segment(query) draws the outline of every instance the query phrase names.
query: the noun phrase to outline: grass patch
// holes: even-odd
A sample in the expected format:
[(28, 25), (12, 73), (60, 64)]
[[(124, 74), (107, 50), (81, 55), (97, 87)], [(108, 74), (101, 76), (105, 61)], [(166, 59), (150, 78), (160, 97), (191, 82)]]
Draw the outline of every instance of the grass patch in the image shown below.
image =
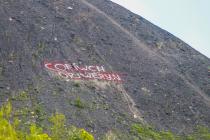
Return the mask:
[(131, 128), (131, 133), (138, 138), (136, 139), (139, 140), (210, 140), (210, 130), (208, 128), (199, 126), (196, 128), (194, 133), (187, 135), (177, 135), (169, 131), (159, 131), (150, 126), (147, 126), (139, 124), (133, 124)]
[(74, 102), (74, 106), (79, 107), (77, 108), (84, 109), (85, 107), (85, 103), (79, 98), (81, 97), (77, 97), (75, 101)]
[(175, 140), (179, 138), (179, 137), (172, 133), (173, 132), (167, 131), (157, 131), (150, 126), (145, 126), (138, 124), (134, 124), (131, 128), (132, 132), (131, 130), (132, 134), (134, 134), (138, 138), (142, 140), (147, 140), (151, 139), (152, 140)]
[(36, 49), (32, 54), (32, 67), (35, 68), (37, 59), (41, 57), (43, 52), (44, 52), (44, 51), (46, 47), (45, 43), (43, 42), (39, 42), (36, 48)]
[(11, 100), (16, 100), (23, 101), (31, 99), (30, 98), (28, 92), (24, 91), (20, 91), (22, 92), (19, 92), (19, 94), (15, 96), (12, 97)]

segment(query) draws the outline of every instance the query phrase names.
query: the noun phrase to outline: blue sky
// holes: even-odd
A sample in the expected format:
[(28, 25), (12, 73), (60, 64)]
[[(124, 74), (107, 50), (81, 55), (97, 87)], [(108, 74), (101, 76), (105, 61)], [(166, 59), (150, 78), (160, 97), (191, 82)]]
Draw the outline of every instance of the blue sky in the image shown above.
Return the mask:
[(158, 26), (168, 31), (179, 38), (209, 58), (210, 58), (210, 0), (111, 0), (114, 2), (119, 4), (133, 12), (145, 18), (153, 23)]

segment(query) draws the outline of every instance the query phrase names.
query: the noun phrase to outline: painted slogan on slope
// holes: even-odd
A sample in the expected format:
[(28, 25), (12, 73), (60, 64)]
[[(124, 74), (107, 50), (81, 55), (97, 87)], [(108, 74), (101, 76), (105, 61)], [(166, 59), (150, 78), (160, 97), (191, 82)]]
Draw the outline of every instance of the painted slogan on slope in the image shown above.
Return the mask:
[(119, 73), (114, 72), (110, 72), (106, 71), (104, 66), (96, 65), (89, 65), (79, 66), (78, 64), (74, 63), (68, 63), (55, 61), (53, 62), (44, 62), (44, 67), (48, 70), (55, 73), (56, 74), (60, 77), (63, 78), (68, 81), (71, 80), (99, 80), (110, 81), (119, 82), (123, 82), (122, 77), (123, 75)]

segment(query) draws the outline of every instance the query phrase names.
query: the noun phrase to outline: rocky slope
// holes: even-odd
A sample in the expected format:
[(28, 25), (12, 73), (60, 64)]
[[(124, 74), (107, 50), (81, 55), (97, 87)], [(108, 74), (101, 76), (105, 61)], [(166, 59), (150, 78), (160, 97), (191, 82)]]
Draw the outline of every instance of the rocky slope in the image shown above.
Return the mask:
[[(84, 128), (91, 132), (98, 137), (109, 131), (114, 129), (124, 131), (128, 131), (128, 126), (137, 122), (147, 123), (154, 126), (159, 129), (171, 130), (176, 133), (186, 133), (191, 132), (196, 125), (210, 126), (210, 83), (208, 73), (208, 67), (210, 64), (210, 60), (179, 39), (167, 32), (150, 23), (141, 17), (107, 0), (0, 0), (0, 99), (1, 104), (10, 98), (17, 113), (25, 120), (29, 119), (41, 125), (47, 124), (45, 117), (55, 112), (65, 113), (68, 123)], [(104, 66), (107, 71), (117, 72), (125, 74), (123, 77), (124, 82), (92, 80), (67, 80), (58, 76), (45, 68), (44, 61), (60, 61), (68, 63), (74, 62), (80, 65), (95, 65)], [(37, 113), (35, 118), (31, 118), (31, 112)]]

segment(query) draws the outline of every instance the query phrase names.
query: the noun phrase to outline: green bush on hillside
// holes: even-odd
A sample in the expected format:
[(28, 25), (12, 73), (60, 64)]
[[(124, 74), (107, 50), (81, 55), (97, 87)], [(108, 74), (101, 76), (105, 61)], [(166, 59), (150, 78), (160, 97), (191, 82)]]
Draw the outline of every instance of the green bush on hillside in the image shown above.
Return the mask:
[(50, 122), (53, 124), (51, 128), (51, 134), (52, 140), (94, 140), (94, 137), (86, 131), (84, 129), (80, 129), (73, 126), (67, 127), (65, 126), (66, 120), (64, 115), (62, 114), (56, 113), (56, 114), (50, 117)]
[(50, 117), (50, 121), (52, 124), (49, 131), (51, 135), (47, 135), (49, 134), (43, 132), (42, 128), (39, 127), (32, 123), (29, 128), (29, 132), (30, 133), (24, 132), (19, 129), (18, 128), (21, 121), (17, 119), (13, 119), (13, 121), (12, 122), (11, 114), (12, 110), (12, 106), (10, 102), (8, 102), (8, 103), (2, 106), (0, 112), (0, 140), (94, 140), (94, 137), (89, 133), (83, 129), (80, 129), (73, 126), (69, 127), (68, 128), (65, 124), (65, 115), (61, 114), (56, 113), (56, 114)]
[(205, 127), (198, 126), (195, 131), (194, 133), (187, 135), (177, 135), (169, 131), (160, 131), (156, 130), (153, 128), (152, 127), (139, 124), (134, 124), (132, 127), (132, 134), (136, 135), (139, 139), (144, 140), (210, 140), (210, 129), (209, 129)]
[(138, 136), (141, 140), (151, 140), (149, 139), (154, 140), (178, 140), (179, 138), (179, 137), (172, 133), (173, 132), (165, 131), (157, 131), (151, 127), (149, 126), (144, 126), (140, 124), (134, 124), (132, 127), (132, 132), (133, 134)]

